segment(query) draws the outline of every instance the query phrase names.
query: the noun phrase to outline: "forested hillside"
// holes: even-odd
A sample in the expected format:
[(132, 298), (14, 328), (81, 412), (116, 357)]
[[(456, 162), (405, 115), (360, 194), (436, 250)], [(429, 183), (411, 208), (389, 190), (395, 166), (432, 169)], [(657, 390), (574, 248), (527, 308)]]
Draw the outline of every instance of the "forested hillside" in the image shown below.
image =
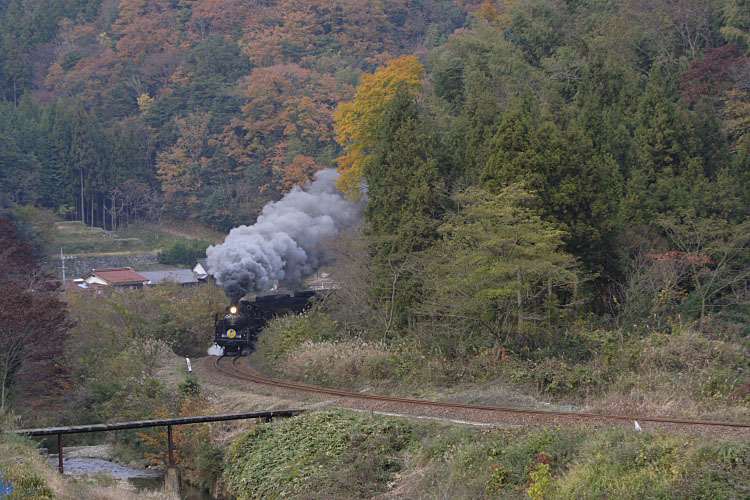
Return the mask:
[(362, 71), (371, 71), (399, 54), (423, 50), (427, 32), (436, 44), (466, 22), (465, 10), (447, 0), (410, 2), (405, 0), (373, 1), (123, 0), (57, 0), (41, 2), (0, 1), (0, 94), (4, 100), (0, 124), (2, 191), (14, 203), (38, 203), (68, 217), (111, 228), (124, 214), (155, 218), (164, 209), (177, 216), (196, 218), (225, 230), (240, 222), (248, 222), (263, 204), (296, 184), (304, 183), (319, 168), (330, 167), (340, 150), (333, 138), (332, 115), (338, 103), (352, 96)]
[(320, 2), (309, 0), (57, 0), (46, 2), (0, 1), (1, 65), (0, 171), (4, 198), (14, 203), (45, 206), (63, 217), (113, 229), (127, 219), (194, 218), (222, 230), (252, 221), (262, 206), (327, 166), (340, 169), (339, 187), (355, 199), (368, 192), (364, 234), (340, 253), (350, 294), (339, 294), (339, 323), (351, 332), (369, 332), (386, 341), (405, 334), (428, 351), (450, 357), (470, 356), (485, 349), (519, 354), (572, 352), (584, 358), (602, 352), (601, 335), (582, 334), (602, 327), (623, 342), (633, 332), (673, 332), (696, 325), (699, 332), (747, 339), (750, 221), (750, 4), (745, 0), (518, 0), (514, 1), (372, 0)]

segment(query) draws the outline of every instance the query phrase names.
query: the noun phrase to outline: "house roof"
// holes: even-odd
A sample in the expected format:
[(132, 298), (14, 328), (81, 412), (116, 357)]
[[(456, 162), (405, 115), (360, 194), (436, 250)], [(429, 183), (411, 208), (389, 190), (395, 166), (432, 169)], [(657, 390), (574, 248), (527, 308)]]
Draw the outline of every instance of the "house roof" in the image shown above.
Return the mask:
[(203, 280), (210, 275), (208, 269), (207, 258), (197, 259), (192, 269), (192, 272), (197, 273), (199, 280)]
[(171, 281), (182, 284), (196, 283), (196, 279), (192, 270), (186, 269), (173, 269), (169, 270), (156, 271), (142, 272), (140, 273), (149, 280), (147, 284), (152, 285), (165, 281)]
[(63, 282), (60, 280), (52, 280), (51, 282), (57, 285), (62, 285), (62, 287), (65, 291), (69, 291), (76, 290), (74, 291), (87, 290), (89, 291), (101, 289), (101, 285), (95, 284), (90, 284), (79, 278), (80, 279), (67, 279)]
[(94, 275), (114, 285), (135, 284), (140, 284), (149, 281), (146, 277), (135, 271), (129, 267), (124, 268), (92, 269), (89, 274), (89, 276)]

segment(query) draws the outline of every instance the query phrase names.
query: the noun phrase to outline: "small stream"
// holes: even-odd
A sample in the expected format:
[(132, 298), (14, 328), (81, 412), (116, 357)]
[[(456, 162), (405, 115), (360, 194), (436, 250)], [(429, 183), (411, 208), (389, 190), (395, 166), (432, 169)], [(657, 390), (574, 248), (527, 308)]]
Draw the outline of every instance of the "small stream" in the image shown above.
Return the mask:
[[(121, 465), (102, 458), (78, 457), (64, 458), (63, 464), (65, 475), (78, 476), (88, 474), (104, 473), (115, 479), (128, 481), (139, 491), (158, 491), (164, 487), (164, 472), (153, 469), (136, 469)], [(185, 500), (214, 500), (211, 496), (190, 485), (183, 482), (181, 486), (181, 492), (180, 499)], [(57, 454), (49, 455), (49, 464), (57, 469), (58, 463)]]

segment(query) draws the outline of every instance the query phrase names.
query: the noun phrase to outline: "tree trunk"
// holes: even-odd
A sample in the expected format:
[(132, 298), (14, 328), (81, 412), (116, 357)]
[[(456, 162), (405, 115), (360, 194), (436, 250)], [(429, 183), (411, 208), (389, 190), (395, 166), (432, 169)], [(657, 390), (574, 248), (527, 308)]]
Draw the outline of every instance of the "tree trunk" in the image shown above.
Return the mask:
[(517, 324), (518, 322), (518, 327), (519, 333), (522, 323), (522, 303), (521, 280), (521, 274), (519, 269), (517, 272), (519, 290), (517, 292), (517, 299), (518, 319)]
[(0, 384), (0, 416), (4, 415), (5, 411), (6, 395), (6, 384), (8, 372), (7, 366), (3, 371), (3, 376), (2, 381)]
[(85, 212), (84, 189), (83, 172), (82, 168), (79, 170), (80, 176), (80, 195), (81, 217), (81, 221), (85, 223)]

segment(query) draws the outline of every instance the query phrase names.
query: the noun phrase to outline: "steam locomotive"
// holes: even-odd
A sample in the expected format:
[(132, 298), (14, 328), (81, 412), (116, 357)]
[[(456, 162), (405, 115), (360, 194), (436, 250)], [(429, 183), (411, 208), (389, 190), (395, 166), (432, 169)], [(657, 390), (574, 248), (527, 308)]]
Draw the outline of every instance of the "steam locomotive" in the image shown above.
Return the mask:
[(254, 350), (260, 331), (265, 327), (268, 321), (274, 317), (292, 313), (302, 312), (310, 306), (312, 298), (317, 294), (313, 291), (298, 291), (291, 294), (278, 294), (259, 297), (252, 301), (242, 300), (227, 307), (223, 315), (216, 313), (215, 318), (215, 343), (224, 349), (224, 355), (248, 355)]

